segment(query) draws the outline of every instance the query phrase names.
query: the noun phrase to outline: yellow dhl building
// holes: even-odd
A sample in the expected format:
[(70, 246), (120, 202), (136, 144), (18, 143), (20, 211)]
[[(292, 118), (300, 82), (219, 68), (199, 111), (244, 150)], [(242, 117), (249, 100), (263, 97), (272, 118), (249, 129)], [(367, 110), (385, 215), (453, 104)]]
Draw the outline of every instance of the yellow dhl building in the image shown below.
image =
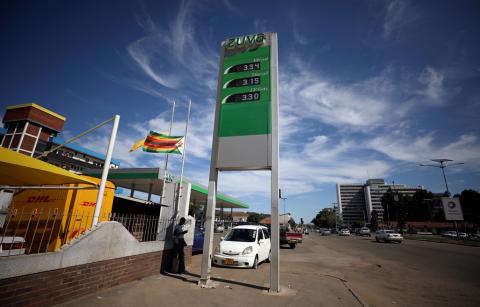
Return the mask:
[[(27, 244), (26, 253), (48, 252), (55, 251), (81, 234), (91, 228), (98, 193), (98, 189), (77, 189), (92, 187), (87, 184), (64, 184), (65, 189), (31, 189), (17, 190), (12, 200), (5, 225), (5, 235), (24, 237)], [(107, 181), (103, 198), (102, 206), (98, 221), (108, 221), (112, 209), (115, 187), (111, 182)], [(86, 179), (99, 184), (100, 180), (92, 177), (82, 176)]]

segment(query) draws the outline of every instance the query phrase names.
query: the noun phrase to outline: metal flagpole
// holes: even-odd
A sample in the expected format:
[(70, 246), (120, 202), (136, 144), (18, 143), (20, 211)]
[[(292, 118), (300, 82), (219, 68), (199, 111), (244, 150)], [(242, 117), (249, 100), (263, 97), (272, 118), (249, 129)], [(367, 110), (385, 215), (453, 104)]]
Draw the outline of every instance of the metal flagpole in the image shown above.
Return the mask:
[(107, 179), (112, 155), (118, 128), (120, 117), (119, 115), (115, 115), (112, 130), (110, 139), (107, 151), (103, 169), (102, 174), (101, 181), (97, 197), (93, 220), (92, 223), (92, 227), (98, 223), (99, 216), (101, 209)]
[[(164, 168), (163, 181), (162, 190), (161, 201), (161, 205), (165, 205), (164, 203), (165, 185), (167, 173), (168, 166), (168, 162), (169, 154), (167, 153), (165, 158), (164, 161)], [(173, 100), (172, 107), (170, 124), (169, 126), (168, 135), (171, 135), (172, 128), (173, 124), (175, 108), (176, 104), (175, 100)]]
[(175, 211), (175, 215), (179, 214), (178, 213), (178, 209), (180, 200), (180, 198), (182, 195), (182, 186), (183, 180), (184, 166), (186, 153), (187, 141), (187, 137), (191, 107), (191, 99), (189, 100), (188, 109), (186, 123), (185, 131), (183, 139), (183, 149), (181, 165), (180, 184), (179, 182), (178, 194)]

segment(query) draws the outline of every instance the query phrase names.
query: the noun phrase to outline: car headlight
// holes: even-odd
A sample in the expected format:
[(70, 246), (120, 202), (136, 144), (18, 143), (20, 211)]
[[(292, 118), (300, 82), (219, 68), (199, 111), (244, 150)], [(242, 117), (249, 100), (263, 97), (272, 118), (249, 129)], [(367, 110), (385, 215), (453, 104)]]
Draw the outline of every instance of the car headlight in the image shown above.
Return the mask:
[(217, 245), (214, 252), (216, 253), (220, 253), (220, 245)]
[(253, 248), (250, 246), (246, 248), (245, 248), (242, 253), (244, 255), (245, 255), (249, 254), (253, 252)]

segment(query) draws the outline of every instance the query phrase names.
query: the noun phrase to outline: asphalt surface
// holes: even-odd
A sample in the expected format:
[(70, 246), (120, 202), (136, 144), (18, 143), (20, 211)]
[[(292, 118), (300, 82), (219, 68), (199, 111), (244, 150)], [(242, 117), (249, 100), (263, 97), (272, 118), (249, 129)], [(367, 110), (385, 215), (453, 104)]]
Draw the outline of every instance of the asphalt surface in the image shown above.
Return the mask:
[[(269, 294), (270, 264), (262, 263), (257, 270), (212, 267), (212, 279), (216, 288), (210, 289), (201, 289), (196, 285), (201, 271), (201, 255), (192, 256), (192, 263), (188, 268), (189, 274), (180, 276), (173, 274), (156, 275), (89, 295), (64, 304), (64, 306), (156, 306), (160, 305), (173, 306), (357, 306), (365, 305), (374, 306), (480, 306), (480, 297), (478, 293), (480, 286), (480, 248), (440, 243), (407, 240), (400, 244), (377, 243), (372, 238), (328, 236), (323, 237), (316, 233), (305, 236), (305, 241), (294, 249), (281, 249), (280, 280), (282, 292), (278, 294)], [(216, 234), (216, 243), (223, 234)]]
[(402, 244), (388, 243), (377, 243), (373, 238), (352, 236), (348, 237), (330, 236), (324, 236), (314, 233), (307, 242), (308, 247), (298, 256), (314, 253), (319, 255), (319, 265), (323, 270), (347, 280), (352, 287), (369, 305), (382, 306), (480, 306), (480, 297), (477, 293), (480, 289), (480, 248), (450, 244), (408, 240), (404, 240)]

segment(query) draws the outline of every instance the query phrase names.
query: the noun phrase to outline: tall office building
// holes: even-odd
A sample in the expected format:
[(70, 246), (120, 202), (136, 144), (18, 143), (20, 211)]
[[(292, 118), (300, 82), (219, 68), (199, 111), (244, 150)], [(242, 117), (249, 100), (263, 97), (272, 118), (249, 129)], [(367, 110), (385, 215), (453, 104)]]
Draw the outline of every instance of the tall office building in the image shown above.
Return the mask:
[[(363, 224), (370, 222), (372, 211), (375, 210), (378, 214), (379, 222), (383, 222), (384, 210), (381, 203), (381, 200), (384, 194), (390, 189), (395, 193), (406, 196), (413, 196), (416, 192), (425, 189), (422, 187), (409, 187), (403, 184), (385, 184), (384, 179), (368, 179), (365, 184), (337, 184), (337, 200), (339, 208), (339, 214), (342, 220), (345, 225), (351, 225), (355, 222)], [(394, 217), (390, 217), (391, 221)]]

